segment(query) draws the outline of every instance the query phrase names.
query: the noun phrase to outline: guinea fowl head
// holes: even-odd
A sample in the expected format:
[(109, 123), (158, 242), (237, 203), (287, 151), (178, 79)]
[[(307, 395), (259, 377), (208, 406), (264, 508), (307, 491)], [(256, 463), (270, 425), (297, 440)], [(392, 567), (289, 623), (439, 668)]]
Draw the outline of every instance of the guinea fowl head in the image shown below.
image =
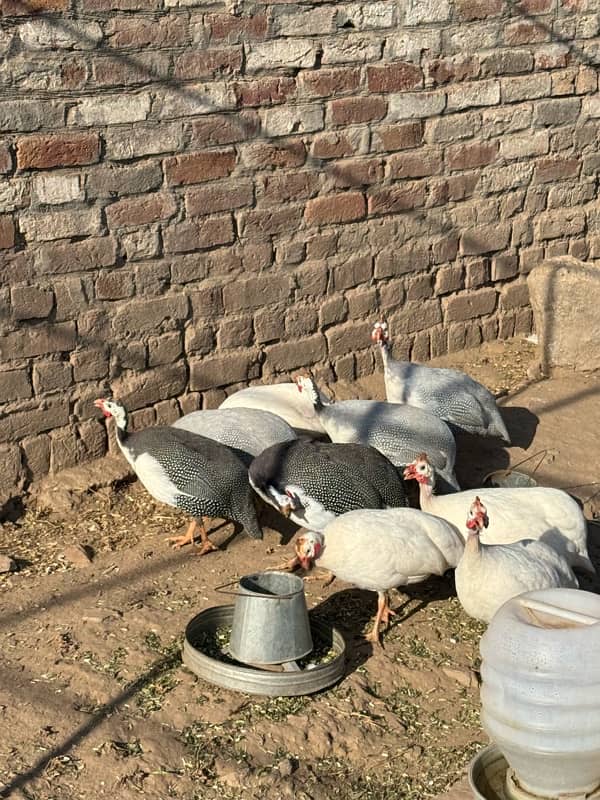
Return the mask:
[(430, 463), (426, 454), (422, 453), (404, 469), (403, 476), (405, 480), (415, 479), (421, 484), (433, 485), (434, 479), (434, 471), (432, 466)]
[(319, 558), (322, 552), (324, 545), (324, 539), (323, 534), (315, 531), (307, 531), (300, 536), (296, 541), (295, 546), (296, 555), (303, 569), (309, 569), (315, 560)]
[(120, 403), (111, 399), (101, 398), (94, 401), (94, 406), (100, 409), (106, 418), (114, 417), (117, 427), (123, 430), (125, 430), (127, 426), (127, 413), (125, 407)]
[(470, 507), (466, 523), (466, 525), (470, 532), (478, 535), (483, 529), (488, 527), (489, 521), (486, 508), (477, 496)]
[(295, 382), (299, 392), (301, 393), (305, 393), (310, 402), (312, 402), (315, 407), (321, 406), (321, 401), (317, 385), (312, 375), (309, 374), (305, 375), (300, 375), (295, 378)]
[(386, 345), (389, 341), (389, 337), (388, 326), (386, 322), (381, 320), (376, 322), (373, 328), (371, 335), (372, 341), (377, 343), (381, 345)]

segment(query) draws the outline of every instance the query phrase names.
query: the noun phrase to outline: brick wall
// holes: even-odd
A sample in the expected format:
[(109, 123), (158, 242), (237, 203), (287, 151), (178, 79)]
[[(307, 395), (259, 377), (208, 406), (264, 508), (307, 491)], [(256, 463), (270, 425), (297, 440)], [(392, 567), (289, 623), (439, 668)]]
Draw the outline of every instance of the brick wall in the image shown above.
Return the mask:
[(600, 257), (600, 210), (597, 199), (600, 104), (598, 76), (600, 14), (596, 0), (372, 0), (365, 2), (230, 0), (224, 4), (189, 0), (1, 0), (0, 7), (0, 465), (11, 486), (105, 452), (105, 430), (90, 402), (109, 388), (128, 403), (137, 426), (166, 421), (198, 407), (209, 407), (247, 381), (275, 379), (307, 364), (329, 378), (351, 379), (376, 368), (369, 330), (379, 308), (390, 317), (396, 355), (419, 359), (531, 329), (525, 273), (543, 257), (569, 253), (584, 259)]

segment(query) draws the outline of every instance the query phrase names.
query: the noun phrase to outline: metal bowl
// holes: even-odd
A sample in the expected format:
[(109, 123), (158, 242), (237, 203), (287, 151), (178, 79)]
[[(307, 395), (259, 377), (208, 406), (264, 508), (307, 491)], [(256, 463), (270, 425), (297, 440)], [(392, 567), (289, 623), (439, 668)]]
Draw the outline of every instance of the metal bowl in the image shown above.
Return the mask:
[(482, 483), (484, 487), (491, 488), (517, 488), (534, 487), (538, 485), (537, 481), (532, 477), (525, 473), (509, 469), (495, 471), (485, 476)]
[(203, 679), (223, 687), (247, 693), (271, 696), (294, 696), (314, 693), (333, 684), (344, 675), (346, 645), (344, 638), (338, 630), (315, 619), (310, 619), (311, 634), (315, 645), (325, 645), (334, 651), (334, 658), (323, 664), (308, 664), (297, 671), (276, 672), (246, 665), (239, 664), (231, 659), (223, 660), (208, 655), (195, 644), (206, 634), (215, 634), (218, 628), (232, 625), (234, 605), (208, 608), (193, 618), (187, 625), (183, 650), (183, 662), (190, 670)]

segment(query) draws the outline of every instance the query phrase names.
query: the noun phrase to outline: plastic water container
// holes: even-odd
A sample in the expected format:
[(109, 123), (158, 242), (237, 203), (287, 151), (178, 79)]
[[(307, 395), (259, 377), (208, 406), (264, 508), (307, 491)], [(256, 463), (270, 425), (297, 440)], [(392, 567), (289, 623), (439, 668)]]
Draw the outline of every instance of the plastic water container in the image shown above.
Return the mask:
[(480, 643), (482, 686), (481, 690), (482, 724), (487, 733), (499, 746), (523, 789), (544, 798), (556, 798), (565, 795), (587, 796), (600, 786), (600, 595), (574, 589), (558, 588), (525, 593), (506, 602), (494, 616)]

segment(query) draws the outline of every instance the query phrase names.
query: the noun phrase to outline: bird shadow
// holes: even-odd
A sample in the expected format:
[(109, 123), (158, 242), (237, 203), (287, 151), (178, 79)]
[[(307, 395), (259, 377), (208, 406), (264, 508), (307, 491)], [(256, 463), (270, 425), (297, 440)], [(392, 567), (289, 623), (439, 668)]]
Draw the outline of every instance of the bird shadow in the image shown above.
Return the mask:
[(291, 520), (285, 517), (274, 508), (266, 503), (263, 502), (258, 514), (259, 523), (262, 528), (268, 528), (273, 530), (280, 534), (281, 538), (281, 545), (287, 545), (301, 528)]

